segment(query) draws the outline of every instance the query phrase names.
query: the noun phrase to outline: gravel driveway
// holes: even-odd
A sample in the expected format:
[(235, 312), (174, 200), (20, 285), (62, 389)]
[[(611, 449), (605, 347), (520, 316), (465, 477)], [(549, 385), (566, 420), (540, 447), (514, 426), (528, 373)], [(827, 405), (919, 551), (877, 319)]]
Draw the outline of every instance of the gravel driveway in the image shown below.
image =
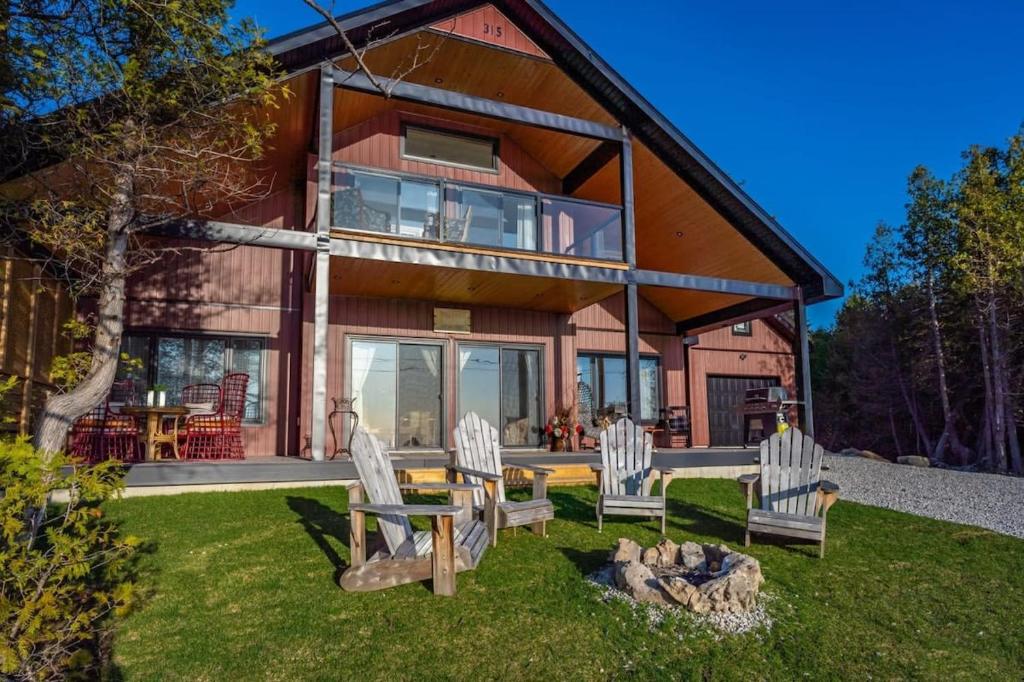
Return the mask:
[(840, 485), (840, 498), (937, 519), (977, 526), (1024, 539), (1024, 478), (883, 463), (856, 456), (826, 455), (824, 463), (830, 470), (822, 472), (822, 478)]

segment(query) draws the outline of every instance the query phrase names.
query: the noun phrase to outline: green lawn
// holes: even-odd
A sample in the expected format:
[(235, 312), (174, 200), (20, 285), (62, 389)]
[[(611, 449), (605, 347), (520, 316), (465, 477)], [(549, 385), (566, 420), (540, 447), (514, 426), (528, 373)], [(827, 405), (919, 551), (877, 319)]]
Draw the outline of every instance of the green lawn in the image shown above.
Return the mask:
[[(348, 557), (344, 489), (322, 488), (132, 499), (110, 504), (111, 515), (150, 545), (139, 566), (147, 598), (137, 610), (116, 624), (109, 678), (130, 680), (455, 679), (866, 679), (925, 678), (1018, 679), (1024, 667), (1024, 542), (982, 530), (841, 502), (830, 511), (828, 557), (818, 561), (813, 547), (756, 544), (748, 551), (762, 562), (774, 625), (770, 631), (722, 637), (694, 625), (685, 614), (670, 617), (652, 629), (644, 615), (619, 602), (605, 603), (583, 577), (604, 562), (616, 537), (627, 536), (649, 545), (659, 539), (654, 521), (608, 518), (600, 535), (593, 520), (593, 487), (552, 488), (558, 519), (549, 525), (549, 539), (504, 531), (477, 571), (459, 574), (456, 598), (434, 597), (424, 583), (374, 593), (352, 594), (341, 591), (334, 579)], [(680, 479), (670, 486), (670, 538), (739, 544), (744, 505), (735, 482)]]

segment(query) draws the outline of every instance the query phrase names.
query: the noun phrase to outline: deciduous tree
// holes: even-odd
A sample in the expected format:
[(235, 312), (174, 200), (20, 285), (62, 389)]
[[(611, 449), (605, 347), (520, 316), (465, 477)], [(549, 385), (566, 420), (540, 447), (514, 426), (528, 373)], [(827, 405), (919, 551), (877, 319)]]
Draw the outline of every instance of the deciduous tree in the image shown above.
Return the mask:
[(69, 422), (103, 400), (115, 376), (123, 326), (126, 279), (133, 270), (160, 257), (160, 250), (144, 239), (152, 229), (180, 219), (203, 219), (232, 206), (252, 202), (267, 189), (256, 164), (273, 129), (267, 113), (285, 93), (278, 87), (272, 61), (251, 21), (229, 22), (228, 0), (14, 0), (0, 17), (2, 37), (0, 119), (5, 184), (0, 209), (9, 231), (47, 250), (68, 274), (75, 292), (93, 294), (97, 300), (91, 362), (83, 379), (71, 391), (50, 398), (37, 422), (36, 445), (44, 453), (61, 449)]

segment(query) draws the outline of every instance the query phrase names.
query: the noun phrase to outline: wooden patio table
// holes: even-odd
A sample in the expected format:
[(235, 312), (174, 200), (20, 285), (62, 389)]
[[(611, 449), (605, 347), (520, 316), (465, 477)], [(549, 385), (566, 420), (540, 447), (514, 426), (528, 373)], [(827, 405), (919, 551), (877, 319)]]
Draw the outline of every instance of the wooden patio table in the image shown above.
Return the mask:
[[(178, 444), (177, 418), (189, 414), (189, 409), (183, 406), (123, 406), (120, 411), (125, 414), (146, 418), (145, 440), (141, 439), (146, 448), (146, 459), (153, 461), (157, 460), (158, 446), (162, 444), (170, 444), (175, 459), (180, 459)], [(164, 433), (160, 430), (164, 417), (174, 417), (175, 427), (170, 433)]]

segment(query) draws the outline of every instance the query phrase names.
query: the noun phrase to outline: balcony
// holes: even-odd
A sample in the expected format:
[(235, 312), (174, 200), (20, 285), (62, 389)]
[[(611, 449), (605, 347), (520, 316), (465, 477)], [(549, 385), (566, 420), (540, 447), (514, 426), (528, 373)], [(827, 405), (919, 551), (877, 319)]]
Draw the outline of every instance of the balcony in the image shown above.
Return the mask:
[(588, 202), (562, 196), (517, 192), (435, 178), (406, 176), (392, 173), (336, 166), (333, 173), (331, 226), (335, 228), (361, 231), (417, 240), (529, 252), (596, 260), (623, 262), (622, 208), (616, 205)]

